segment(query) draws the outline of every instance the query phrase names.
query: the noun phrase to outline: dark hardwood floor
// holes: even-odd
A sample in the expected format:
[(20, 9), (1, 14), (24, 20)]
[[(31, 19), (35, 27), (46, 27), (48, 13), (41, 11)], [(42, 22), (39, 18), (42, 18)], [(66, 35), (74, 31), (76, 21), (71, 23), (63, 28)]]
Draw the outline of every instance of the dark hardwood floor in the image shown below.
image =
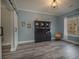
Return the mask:
[(14, 52), (10, 52), (9, 49), (10, 51), (10, 47), (9, 46), (5, 47), (3, 47), (3, 59), (79, 59), (79, 46), (77, 46), (73, 44), (68, 43), (63, 41), (48, 41), (48, 42), (34, 43), (30, 43), (19, 45), (16, 51)]

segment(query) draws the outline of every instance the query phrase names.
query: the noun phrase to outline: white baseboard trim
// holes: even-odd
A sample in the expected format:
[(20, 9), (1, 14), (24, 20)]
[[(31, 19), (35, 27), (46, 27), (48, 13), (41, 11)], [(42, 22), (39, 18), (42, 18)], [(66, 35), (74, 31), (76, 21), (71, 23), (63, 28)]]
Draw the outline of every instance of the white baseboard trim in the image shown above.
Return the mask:
[(16, 51), (17, 47), (13, 48), (11, 48), (11, 51)]
[[(2, 46), (6, 46), (11, 45), (11, 43), (3, 43)], [(10, 52), (11, 51), (16, 51), (17, 45), (15, 48), (11, 48)]]
[(11, 45), (11, 43), (3, 43), (2, 46), (6, 46)]
[(30, 43), (35, 41), (34, 40), (30, 40), (28, 41), (19, 41), (18, 44)]
[(10, 52), (11, 51), (16, 51), (17, 47), (17, 45), (15, 48), (11, 48)]
[(79, 43), (77, 42), (66, 39), (67, 40), (63, 39), (64, 41), (71, 42), (71, 43), (79, 45)]
[(56, 38), (52, 37), (51, 40), (55, 39)]
[(18, 43), (15, 47), (11, 46), (11, 50), (9, 51), (16, 51), (18, 45)]

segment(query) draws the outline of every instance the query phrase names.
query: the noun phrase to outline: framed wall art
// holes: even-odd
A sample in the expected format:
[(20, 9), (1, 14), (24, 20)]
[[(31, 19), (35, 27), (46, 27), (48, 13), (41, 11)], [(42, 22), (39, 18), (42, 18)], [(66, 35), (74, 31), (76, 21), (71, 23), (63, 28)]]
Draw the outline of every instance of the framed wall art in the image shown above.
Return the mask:
[(31, 28), (31, 24), (27, 24), (27, 28)]

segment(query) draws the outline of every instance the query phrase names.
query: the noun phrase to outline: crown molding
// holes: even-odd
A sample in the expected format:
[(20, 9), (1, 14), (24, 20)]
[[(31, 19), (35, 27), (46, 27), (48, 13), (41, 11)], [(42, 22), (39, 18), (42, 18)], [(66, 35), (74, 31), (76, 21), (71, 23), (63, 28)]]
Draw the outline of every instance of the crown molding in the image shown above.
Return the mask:
[(25, 9), (20, 8), (16, 10), (19, 10), (29, 12), (36, 13), (48, 15), (55, 16), (52, 14), (47, 12), (43, 12), (37, 11), (26, 9)]

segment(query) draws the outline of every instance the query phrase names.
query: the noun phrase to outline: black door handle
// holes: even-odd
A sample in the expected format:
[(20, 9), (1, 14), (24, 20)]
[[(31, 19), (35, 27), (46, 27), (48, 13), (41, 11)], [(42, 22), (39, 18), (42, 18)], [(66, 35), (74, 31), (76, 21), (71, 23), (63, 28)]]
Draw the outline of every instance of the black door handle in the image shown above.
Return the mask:
[(3, 27), (1, 25), (0, 29), (1, 33), (0, 32), (0, 36), (3, 36)]

